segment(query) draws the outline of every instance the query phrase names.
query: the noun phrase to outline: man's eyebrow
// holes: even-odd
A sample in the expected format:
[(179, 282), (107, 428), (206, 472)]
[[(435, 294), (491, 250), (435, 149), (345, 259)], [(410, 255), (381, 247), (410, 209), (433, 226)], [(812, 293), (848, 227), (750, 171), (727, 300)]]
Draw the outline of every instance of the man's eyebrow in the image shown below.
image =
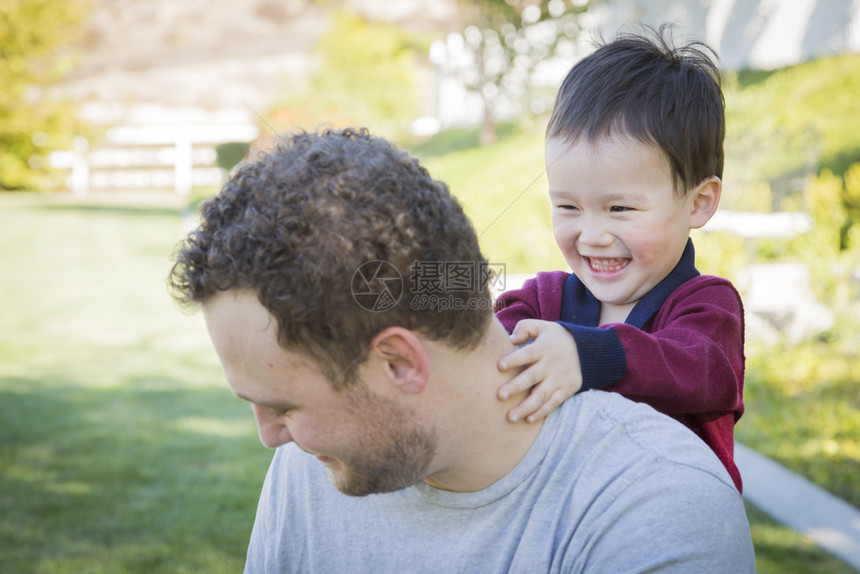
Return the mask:
[(248, 397), (240, 393), (237, 392), (233, 394), (238, 398), (246, 401), (250, 403), (254, 403), (255, 401)]
[(256, 405), (268, 407), (273, 405), (264, 401), (258, 400), (253, 398), (237, 392), (235, 395), (236, 397), (254, 405)]
[(281, 401), (277, 402), (278, 403), (256, 400), (245, 395), (237, 392), (235, 396), (252, 404), (277, 410), (287, 410), (295, 408), (292, 404)]

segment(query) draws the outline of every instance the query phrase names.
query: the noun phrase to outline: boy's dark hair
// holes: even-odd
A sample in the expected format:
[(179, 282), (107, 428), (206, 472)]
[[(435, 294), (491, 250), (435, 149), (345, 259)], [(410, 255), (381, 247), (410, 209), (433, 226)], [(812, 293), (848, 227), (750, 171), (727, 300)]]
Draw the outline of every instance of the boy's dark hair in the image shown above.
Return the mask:
[(561, 138), (572, 144), (584, 136), (590, 142), (615, 134), (625, 134), (645, 143), (657, 145), (667, 156), (677, 191), (682, 195), (709, 176), (722, 177), (724, 159), (723, 144), (725, 133), (724, 99), (721, 88), (720, 72), (708, 53), (716, 55), (704, 42), (693, 42), (677, 47), (673, 45), (670, 26), (664, 25), (658, 29), (646, 28), (646, 34), (619, 34), (615, 40), (605, 44), (573, 66), (560, 87), (546, 133), (547, 138)]
[[(473, 227), (444, 183), (434, 180), (415, 158), (363, 130), (346, 129), (311, 133), (299, 132), (286, 137), (273, 151), (240, 165), (218, 195), (202, 204), (200, 226), (181, 243), (168, 281), (174, 297), (182, 303), (202, 303), (221, 290), (250, 289), (278, 322), (278, 342), (284, 347), (310, 356), (338, 389), (351, 384), (356, 368), (366, 357), (372, 338), (388, 326), (402, 326), (459, 349), (472, 349), (482, 338), (492, 316), (487, 278), (475, 277), (475, 288), (442, 294), (450, 299), (444, 309), (419, 304), (406, 291), (421, 280), (414, 262), (474, 264), (474, 273), (485, 265)], [(381, 308), (369, 310), (355, 296), (357, 271), (369, 263), (368, 277), (382, 270), (376, 285), (392, 296)], [(359, 290), (368, 284), (359, 281)]]

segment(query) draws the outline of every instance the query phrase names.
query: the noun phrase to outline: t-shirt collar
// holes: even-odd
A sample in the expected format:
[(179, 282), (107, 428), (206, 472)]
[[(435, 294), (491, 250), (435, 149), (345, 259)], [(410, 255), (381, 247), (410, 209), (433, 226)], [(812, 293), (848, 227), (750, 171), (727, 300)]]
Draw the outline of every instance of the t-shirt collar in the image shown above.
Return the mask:
[[(695, 267), (695, 252), (692, 240), (688, 238), (680, 260), (669, 274), (640, 300), (629, 313), (625, 323), (642, 329), (647, 322), (663, 305), (672, 293), (684, 283), (700, 274)], [(600, 302), (575, 275), (571, 274), (565, 282), (560, 320), (585, 326), (598, 327), (600, 318)]]

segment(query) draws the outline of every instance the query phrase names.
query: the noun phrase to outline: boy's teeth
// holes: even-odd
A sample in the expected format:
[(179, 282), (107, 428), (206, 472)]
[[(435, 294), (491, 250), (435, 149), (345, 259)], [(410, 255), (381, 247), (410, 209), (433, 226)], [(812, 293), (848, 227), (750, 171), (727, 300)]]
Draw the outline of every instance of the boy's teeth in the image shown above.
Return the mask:
[(588, 258), (589, 264), (594, 270), (601, 272), (613, 272), (622, 269), (626, 264), (626, 259), (618, 258)]

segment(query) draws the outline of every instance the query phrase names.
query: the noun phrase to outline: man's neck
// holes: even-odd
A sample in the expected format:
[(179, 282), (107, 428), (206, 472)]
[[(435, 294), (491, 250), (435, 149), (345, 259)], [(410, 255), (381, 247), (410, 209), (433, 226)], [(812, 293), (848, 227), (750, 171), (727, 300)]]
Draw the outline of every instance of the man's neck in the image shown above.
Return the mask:
[(478, 347), (464, 354), (443, 350), (446, 356), (436, 363), (442, 367), (435, 379), (438, 397), (443, 402), (436, 410), (444, 417), (436, 423), (440, 446), (436, 470), (424, 480), (428, 485), (445, 490), (468, 492), (480, 490), (489, 486), (503, 477), (515, 467), (528, 451), (539, 434), (542, 423), (508, 422), (507, 412), (524, 398), (525, 392), (503, 401), (497, 398), (498, 388), (518, 374), (498, 371), (498, 361), (514, 350), (507, 333), (494, 317), (487, 333)]

